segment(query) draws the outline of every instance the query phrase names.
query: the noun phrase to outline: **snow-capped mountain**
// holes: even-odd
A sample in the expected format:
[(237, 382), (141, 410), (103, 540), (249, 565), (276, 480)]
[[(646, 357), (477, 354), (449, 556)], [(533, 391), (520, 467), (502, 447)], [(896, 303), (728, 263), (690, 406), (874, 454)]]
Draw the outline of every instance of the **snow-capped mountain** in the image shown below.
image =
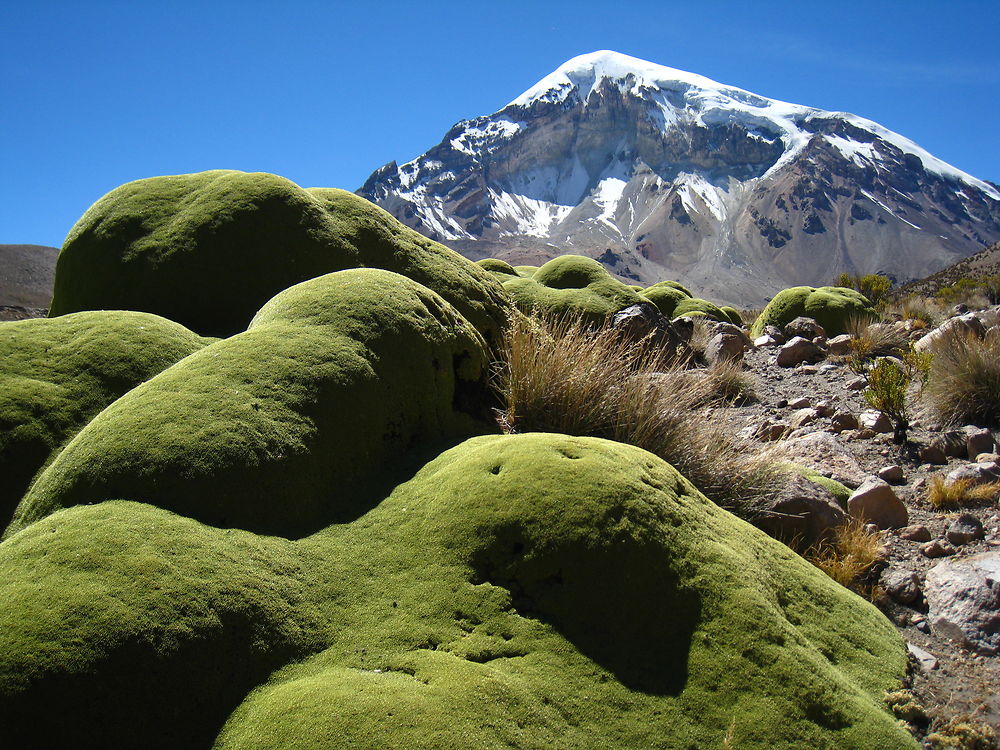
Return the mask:
[(1000, 239), (1000, 189), (942, 162), (906, 138), (862, 117), (777, 101), (699, 76), (604, 50), (572, 59), (495, 113), (458, 123), (429, 152), (401, 166), (393, 162), (374, 172), (359, 192), (419, 231), (472, 257), (502, 257), (516, 264), (537, 263), (566, 251), (598, 258), (620, 276), (645, 282), (677, 278), (712, 299), (743, 306), (758, 304), (788, 285), (829, 283), (840, 272), (889, 274), (901, 281), (927, 275)]

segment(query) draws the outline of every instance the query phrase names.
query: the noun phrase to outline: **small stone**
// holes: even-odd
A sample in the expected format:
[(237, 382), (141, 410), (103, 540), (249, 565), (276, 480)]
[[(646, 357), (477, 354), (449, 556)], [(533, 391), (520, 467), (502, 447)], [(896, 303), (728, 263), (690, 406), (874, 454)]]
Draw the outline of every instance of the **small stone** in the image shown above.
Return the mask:
[(761, 348), (777, 346), (783, 343), (766, 334), (758, 337), (753, 340), (753, 344), (755, 348)]
[(931, 542), (932, 536), (928, 528), (920, 523), (902, 528), (899, 532), (899, 536), (903, 539), (916, 542)]
[(1000, 464), (1000, 454), (994, 453), (984, 453), (978, 454), (975, 458), (975, 463), (995, 463)]
[(800, 397), (787, 402), (787, 407), (794, 409), (800, 409), (812, 406), (811, 405), (811, 402), (808, 398)]
[(970, 460), (976, 459), (979, 454), (988, 453), (992, 452), (995, 444), (992, 432), (988, 429), (971, 426), (967, 426), (962, 430), (965, 434), (966, 450), (966, 454)]
[(898, 485), (904, 483), (905, 479), (903, 469), (897, 465), (891, 465), (882, 468), (877, 472), (877, 476), (890, 484)]
[(818, 369), (818, 373), (826, 374), (831, 373), (837, 371), (838, 367), (831, 363), (825, 363), (820, 365)]
[(779, 440), (792, 430), (790, 426), (787, 422), (776, 422), (768, 420), (759, 425), (754, 434), (757, 439), (766, 442), (771, 442)]
[(873, 523), (880, 529), (897, 528), (906, 526), (908, 522), (908, 512), (906, 507), (887, 483), (876, 477), (870, 477), (848, 498), (848, 511), (851, 517), (861, 519)]
[(835, 412), (834, 405), (829, 401), (824, 400), (817, 403), (814, 407), (819, 415), (823, 417), (831, 417)]
[(773, 325), (766, 325), (763, 330), (763, 334), (769, 336), (774, 339), (777, 343), (779, 345), (786, 343), (787, 339), (778, 327)]
[(806, 362), (814, 363), (824, 359), (824, 353), (809, 340), (800, 336), (795, 336), (779, 348), (776, 360), (776, 364), (780, 367), (791, 367)]
[(942, 465), (947, 464), (947, 457), (944, 451), (938, 446), (932, 444), (923, 446), (919, 450), (919, 458), (923, 463), (935, 465)]
[(1000, 481), (1000, 465), (989, 463), (968, 463), (957, 467), (948, 473), (946, 479), (949, 484), (958, 481), (968, 482), (970, 486), (975, 486)]
[(782, 398), (777, 401), (776, 406), (779, 408), (783, 408), (787, 407), (789, 403), (787, 399)]
[(808, 339), (812, 339), (818, 336), (825, 336), (827, 331), (815, 320), (808, 317), (800, 316), (787, 323), (783, 330), (784, 335), (790, 339), (797, 337), (802, 337)]
[(945, 540), (936, 539), (925, 544), (920, 547), (921, 552), (928, 558), (936, 558), (954, 555), (958, 550)]
[(887, 570), (882, 577), (882, 585), (890, 597), (902, 604), (910, 604), (917, 600), (921, 593), (919, 578), (915, 571), (903, 569)]
[(796, 374), (808, 375), (812, 375), (818, 373), (818, 368), (814, 365), (801, 365), (795, 369)]
[(980, 521), (974, 516), (970, 514), (962, 514), (950, 525), (945, 534), (946, 539), (952, 544), (956, 546), (961, 546), (973, 541), (979, 540), (985, 537), (984, 529)]
[(852, 413), (842, 411), (834, 413), (831, 419), (831, 423), (835, 432), (842, 432), (845, 430), (853, 430), (858, 428), (858, 420)]
[(850, 342), (854, 337), (849, 334), (842, 334), (828, 339), (827, 344), (830, 354), (835, 355), (845, 355), (850, 354), (851, 350)]
[(797, 429), (813, 422), (817, 419), (818, 414), (813, 408), (803, 408), (797, 410), (791, 414), (788, 420), (789, 426), (793, 429)]
[[(939, 664), (937, 658), (927, 651), (909, 642), (907, 644), (909, 654), (913, 657), (920, 669), (925, 672), (929, 672), (938, 668)], [(926, 620), (923, 621), (926, 625)]]
[(930, 443), (942, 449), (947, 457), (965, 458), (967, 456), (966, 437), (964, 432), (960, 430), (949, 430), (942, 433)]
[(858, 419), (859, 423), (862, 428), (871, 430), (877, 433), (887, 433), (892, 431), (892, 423), (886, 415), (878, 411), (869, 410), (861, 413)]
[(935, 633), (954, 640), (962, 647), (976, 653), (990, 656), (1000, 654), (1000, 620), (997, 615), (1000, 610), (1000, 552), (994, 551), (940, 562), (927, 571), (924, 590), (928, 606), (927, 617)]
[(861, 377), (857, 377), (847, 382), (846, 386), (849, 390), (853, 390), (858, 391), (863, 390), (867, 386), (867, 382), (865, 378)]

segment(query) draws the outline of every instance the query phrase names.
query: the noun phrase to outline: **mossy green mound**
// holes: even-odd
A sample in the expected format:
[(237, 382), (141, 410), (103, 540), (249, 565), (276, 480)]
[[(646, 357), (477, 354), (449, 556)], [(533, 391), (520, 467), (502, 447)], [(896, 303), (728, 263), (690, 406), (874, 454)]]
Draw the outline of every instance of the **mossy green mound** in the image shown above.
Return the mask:
[(476, 262), (480, 267), (493, 274), (498, 274), (502, 277), (514, 276), (518, 276), (518, 271), (507, 262), (500, 259), (492, 258), (486, 258)]
[(515, 267), (517, 274), (525, 278), (532, 278), (539, 268), (538, 266), (528, 265), (520, 265)]
[(797, 317), (803, 316), (815, 319), (825, 330), (829, 337), (845, 333), (849, 322), (853, 319), (873, 319), (878, 316), (869, 300), (860, 293), (852, 289), (840, 287), (823, 287), (817, 288), (802, 286), (785, 289), (778, 293), (766, 306), (751, 327), (751, 336), (756, 337), (761, 335), (765, 326), (772, 325), (782, 328)]
[(681, 299), (675, 307), (671, 318), (676, 318), (684, 316), (704, 316), (720, 322), (730, 322), (729, 317), (718, 306), (711, 302), (700, 298)]
[(741, 315), (738, 310), (730, 306), (720, 306), (720, 310), (732, 324), (742, 327), (744, 323)]
[(4, 529), (35, 473), (42, 467), (54, 452), (103, 408), (135, 386), (211, 342), (180, 325), (151, 314), (122, 311), (97, 311), (72, 314), (56, 319), (35, 319), (0, 323), (0, 505), (0, 533)]
[(613, 278), (598, 261), (581, 256), (563, 255), (548, 261), (529, 277), (509, 278), (502, 280), (502, 285), (518, 308), (525, 312), (535, 311), (555, 317), (579, 317), (589, 324), (599, 325), (615, 312), (643, 301), (642, 297), (627, 285)]
[(316, 615), (303, 599), (303, 561), (289, 543), (244, 532), (217, 530), (142, 503), (105, 502), (96, 506), (67, 509), (39, 522), (0, 545), (0, 722), (6, 747), (21, 750), (62, 748), (209, 748), (223, 721), (250, 689), (264, 681), (273, 670), (316, 649)]
[(437, 294), (404, 276), (377, 269), (353, 269), (320, 277), (285, 290), (265, 305), (245, 333), (212, 344), (126, 394), (94, 418), (41, 473), (15, 513), (12, 531), (63, 507), (115, 498), (148, 502), (209, 523), (289, 536), (307, 534), (333, 520), (349, 519), (379, 500), (407, 458), (491, 429), (484, 416), (487, 355), (484, 341), (472, 326)]
[(689, 294), (677, 287), (675, 282), (661, 282), (640, 292), (641, 296), (656, 306), (660, 313), (669, 319), (674, 317), (674, 310), (680, 302), (691, 298)]
[[(442, 454), (366, 515), (295, 542), (209, 529), (151, 507), (117, 502), (60, 511), (0, 544), (0, 683), (0, 712), (6, 737), (24, 738), (17, 747), (208, 747), (213, 722), (219, 749), (432, 748), (720, 748), (728, 732), (733, 748), (915, 749), (917, 745), (882, 706), (882, 692), (896, 687), (906, 664), (906, 646), (884, 616), (772, 539), (714, 505), (666, 463), (637, 448), (597, 439), (533, 434), (474, 438)], [(222, 724), (235, 694), (259, 684)], [(265, 681), (261, 674), (283, 658), (289, 663)], [(186, 690), (174, 689), (181, 672), (187, 673)]]
[(334, 271), (357, 267), (384, 268), (404, 275), (436, 291), (456, 308), (489, 339), (502, 327), (508, 302), (490, 275), (470, 261), (404, 226), (388, 213), (348, 191), (320, 188), (302, 189), (290, 181), (271, 174), (220, 170), (194, 174), (148, 178), (123, 185), (97, 201), (71, 229), (58, 259), (51, 316), (89, 309), (129, 309), (153, 312), (209, 335), (228, 335), (243, 330), (258, 308), (277, 292), (302, 281)]

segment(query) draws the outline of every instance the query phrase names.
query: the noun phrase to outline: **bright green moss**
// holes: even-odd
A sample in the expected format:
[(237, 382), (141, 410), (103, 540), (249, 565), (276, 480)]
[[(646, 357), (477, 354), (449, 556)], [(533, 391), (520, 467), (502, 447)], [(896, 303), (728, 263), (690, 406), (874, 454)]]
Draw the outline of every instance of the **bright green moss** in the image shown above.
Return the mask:
[(683, 300), (690, 299), (690, 296), (686, 294), (681, 290), (669, 285), (659, 284), (640, 292), (642, 297), (656, 306), (660, 313), (669, 319), (674, 317), (674, 311), (678, 304)]
[(304, 562), (289, 543), (244, 532), (213, 529), (144, 504), (107, 502), (58, 512), (0, 545), (0, 703), (4, 747), (21, 750), (60, 748), (207, 748), (224, 720), (246, 693), (279, 667), (316, 649), (316, 612), (303, 599)]
[(502, 282), (504, 287), (517, 307), (526, 312), (537, 311), (557, 317), (566, 316), (579, 317), (590, 324), (601, 324), (611, 315), (619, 310), (642, 302), (643, 298), (627, 285), (613, 278), (601, 264), (594, 259), (573, 255), (563, 255), (549, 261), (537, 270), (532, 277), (511, 278)]
[(515, 269), (518, 275), (524, 278), (532, 278), (539, 267), (530, 265), (520, 265), (515, 267)]
[(790, 471), (795, 473), (822, 487), (831, 493), (843, 509), (847, 511), (847, 502), (853, 491), (841, 483), (829, 477), (823, 475), (813, 469), (794, 463), (788, 463), (787, 466)]
[(739, 748), (916, 748), (915, 743), (884, 709), (880, 698), (905, 672), (906, 648), (890, 623), (873, 607), (839, 586), (780, 544), (715, 506), (660, 459), (633, 447), (590, 438), (532, 434), (473, 439), (439, 457), (370, 513), (349, 526), (329, 529), (299, 544), (330, 565), (314, 595), (333, 621), (347, 623), (326, 651), (284, 671), (258, 690), (233, 714), (216, 745), (226, 750), (349, 747), (720, 748), (729, 726)]
[(715, 304), (703, 299), (697, 298), (688, 298), (680, 300), (674, 309), (671, 318), (675, 318), (699, 314), (720, 322), (729, 322), (728, 316)]
[(817, 288), (802, 286), (781, 290), (768, 304), (751, 327), (751, 336), (756, 337), (761, 335), (765, 326), (772, 325), (782, 328), (797, 317), (803, 316), (815, 319), (825, 330), (828, 336), (835, 336), (846, 332), (848, 322), (853, 319), (876, 318), (876, 313), (870, 302), (860, 293), (852, 289), (840, 287), (823, 287)]
[(742, 327), (744, 323), (739, 311), (730, 306), (722, 306), (719, 308), (731, 324)]
[[(906, 645), (878, 610), (836, 584), (782, 545), (712, 504), (665, 462), (637, 448), (592, 438), (532, 434), (474, 438), (442, 454), (367, 514), (295, 542), (211, 529), (148, 506), (112, 502), (58, 512), (0, 544), (0, 712), (6, 737), (25, 738), (16, 747), (205, 747), (213, 724), (218, 750), (322, 750), (329, 748), (719, 748), (731, 726), (733, 746), (746, 749), (915, 750), (916, 744), (882, 706), (882, 692), (896, 687), (906, 665)], [(258, 685), (224, 722), (225, 715), (254, 683)], [(265, 674), (283, 660), (288, 666), (267, 679)]]
[(694, 296), (688, 288), (677, 281), (671, 280), (664, 280), (653, 285), (646, 290), (648, 291), (653, 289), (670, 288), (680, 291), (684, 296), (689, 298)]
[(265, 305), (245, 333), (212, 344), (126, 394), (94, 418), (39, 476), (18, 509), (10, 529), (18, 529), (62, 507), (116, 498), (148, 502), (214, 524), (290, 536), (308, 533), (333, 520), (350, 518), (375, 503), (413, 456), (491, 429), (485, 414), (486, 345), (473, 327), (437, 294), (406, 278), (381, 269), (356, 269), (326, 275), (287, 289)]
[(5, 528), (32, 478), (56, 450), (98, 412), (127, 391), (210, 342), (177, 324), (148, 313), (113, 311), (94, 311), (74, 314), (51, 320), (39, 319), (0, 323), (0, 505), (0, 532)]
[(507, 262), (500, 259), (492, 258), (486, 258), (475, 262), (481, 267), (491, 273), (500, 275), (501, 277), (518, 276), (517, 270)]
[(57, 263), (51, 316), (87, 309), (133, 309), (157, 313), (202, 333), (228, 335), (244, 329), (259, 306), (276, 293), (299, 282), (337, 270), (358, 267), (384, 268), (407, 276), (436, 291), (453, 305), (488, 338), (498, 335), (508, 302), (489, 274), (470, 261), (406, 227), (383, 210), (347, 191), (321, 188), (303, 189), (283, 178), (269, 174), (220, 170), (194, 174), (148, 178), (121, 186), (97, 201), (71, 229)]

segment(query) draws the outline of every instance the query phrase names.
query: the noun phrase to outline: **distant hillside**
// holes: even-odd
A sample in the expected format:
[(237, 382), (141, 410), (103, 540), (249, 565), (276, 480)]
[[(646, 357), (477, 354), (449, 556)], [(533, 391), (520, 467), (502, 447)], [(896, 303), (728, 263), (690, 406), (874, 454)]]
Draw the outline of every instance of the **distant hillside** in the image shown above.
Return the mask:
[(54, 247), (34, 245), (0, 245), (0, 306), (35, 309), (48, 307), (52, 296), (55, 264), (59, 249)]
[(925, 278), (913, 281), (898, 288), (895, 293), (898, 297), (912, 294), (926, 296), (932, 296), (944, 287), (953, 285), (962, 278), (975, 278), (989, 276), (1000, 275), (1000, 243), (996, 243)]

